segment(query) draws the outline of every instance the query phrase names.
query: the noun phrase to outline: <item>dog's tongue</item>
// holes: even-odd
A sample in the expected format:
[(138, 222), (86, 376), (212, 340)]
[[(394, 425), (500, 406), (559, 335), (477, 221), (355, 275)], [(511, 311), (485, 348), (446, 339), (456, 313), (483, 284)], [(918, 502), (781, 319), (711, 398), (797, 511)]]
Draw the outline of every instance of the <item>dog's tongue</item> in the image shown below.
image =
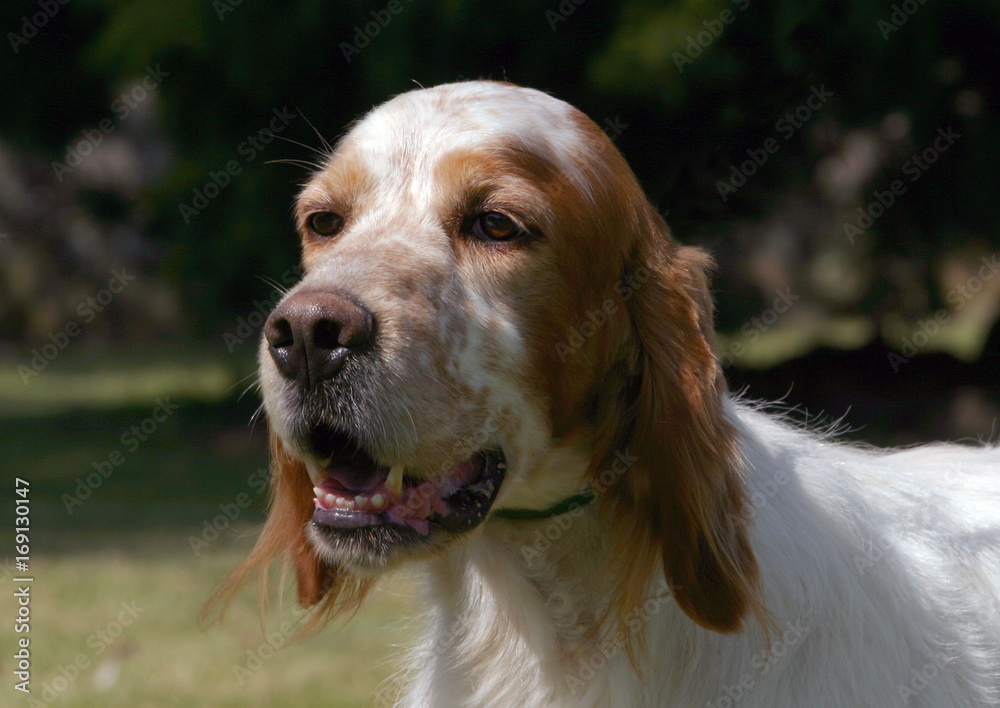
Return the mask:
[(418, 480), (410, 477), (402, 491), (392, 491), (387, 485), (390, 469), (360, 456), (347, 460), (329, 459), (323, 470), (324, 477), (314, 489), (314, 521), (320, 524), (342, 528), (363, 528), (388, 522), (412, 528), (424, 537), (430, 533), (430, 518), (437, 518), (443, 526), (459, 530), (471, 527), (480, 520), (491, 502), (498, 484), (497, 474), (502, 474), (502, 460), (495, 454), (477, 454), (434, 479)]
[(451, 482), (458, 487), (464, 486), (473, 482), (479, 477), (481, 470), (471, 459), (461, 464), (451, 470)]
[(389, 473), (389, 469), (378, 465), (373, 462), (364, 461), (356, 458), (351, 464), (333, 464), (325, 470), (326, 475), (338, 486), (344, 491), (358, 494), (371, 493), (384, 483)]

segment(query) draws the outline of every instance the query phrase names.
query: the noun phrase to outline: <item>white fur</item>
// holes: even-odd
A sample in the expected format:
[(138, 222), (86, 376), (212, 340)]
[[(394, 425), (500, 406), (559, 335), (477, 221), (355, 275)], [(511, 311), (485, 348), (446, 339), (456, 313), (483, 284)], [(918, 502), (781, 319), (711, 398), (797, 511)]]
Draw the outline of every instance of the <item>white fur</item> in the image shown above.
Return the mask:
[[(558, 517), (529, 522), (492, 518), (425, 565), (431, 617), (426, 637), (412, 659), (411, 684), (401, 705), (413, 708), (579, 708), (617, 706), (676, 708), (891, 708), (982, 708), (1000, 705), (1000, 448), (934, 445), (895, 452), (876, 451), (807, 432), (737, 401), (727, 401), (727, 414), (741, 437), (753, 552), (759, 565), (763, 604), (773, 623), (767, 632), (751, 618), (735, 635), (704, 630), (680, 610), (662, 580), (653, 580), (645, 603), (627, 622), (628, 637), (587, 634), (613, 595), (601, 571), (611, 543), (611, 523), (599, 516), (597, 503)], [(361, 388), (373, 391), (371, 409), (342, 420), (367, 433), (369, 452), (386, 465), (402, 464), (429, 475), (484, 447), (502, 446), (510, 465), (495, 508), (544, 508), (580, 489), (593, 452), (579, 435), (555, 439), (534, 378), (525, 377), (525, 357), (534, 333), (522, 331), (509, 290), (478, 261), (459, 263), (443, 217), (450, 198), (434, 182), (440, 158), (462, 146), (485, 151), (514, 139), (547, 157), (580, 185), (581, 201), (588, 200), (586, 181), (576, 162), (580, 153), (579, 113), (538, 91), (472, 82), (403, 94), (373, 112), (343, 139), (327, 170), (347, 153), (368, 176), (342, 234), (306, 256), (304, 287), (345, 289), (368, 304), (381, 327), (379, 374)], [(286, 438), (291, 383), (278, 376), (263, 345), (261, 367), (267, 411), (278, 437)], [(300, 203), (319, 205), (339, 186), (322, 171), (304, 191)], [(641, 635), (645, 645), (632, 665), (623, 644)], [(526, 258), (523, 279), (543, 280)]]
[[(582, 644), (582, 628), (604, 605), (606, 589), (594, 583), (608, 542), (592, 504), (581, 515), (530, 522), (491, 520), (481, 534), (429, 568), (427, 597), (434, 609), (432, 626), (412, 664), (418, 668), (404, 706), (548, 707), (653, 706), (668, 708), (769, 708), (799, 706), (814, 708), (954, 708), (1000, 706), (1000, 449), (941, 444), (889, 453), (833, 442), (733, 401), (728, 410), (744, 438), (743, 451), (748, 463), (747, 488), (753, 507), (753, 545), (760, 567), (765, 605), (773, 620), (769, 651), (759, 626), (750, 621), (745, 631), (730, 636), (702, 629), (681, 612), (660, 581), (648, 590), (649, 601), (634, 623), (646, 636), (647, 650), (640, 660), (641, 678), (633, 669), (620, 642)], [(582, 646), (583, 653), (571, 659), (568, 650)], [(539, 538), (557, 538), (547, 549)]]

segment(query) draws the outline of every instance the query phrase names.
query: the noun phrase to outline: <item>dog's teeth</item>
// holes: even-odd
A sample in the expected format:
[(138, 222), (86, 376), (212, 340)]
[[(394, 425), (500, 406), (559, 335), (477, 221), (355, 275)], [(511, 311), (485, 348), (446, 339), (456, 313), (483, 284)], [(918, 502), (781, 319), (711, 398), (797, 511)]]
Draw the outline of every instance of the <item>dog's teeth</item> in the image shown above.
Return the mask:
[(324, 497), (322, 497), (324, 503), (327, 508), (333, 508), (339, 505), (337, 502), (340, 500), (332, 494), (326, 493)]
[(386, 503), (386, 497), (382, 494), (376, 494), (371, 497), (371, 503), (375, 509), (380, 510), (385, 507)]
[(358, 509), (363, 509), (367, 507), (369, 503), (369, 498), (364, 495), (356, 495), (354, 501)]
[(317, 486), (313, 486), (314, 497), (321, 500), (325, 499), (325, 492)]
[(325, 478), (324, 468), (320, 466), (320, 463), (314, 458), (307, 456), (305, 463), (310, 479), (314, 485), (318, 486)]
[(403, 489), (403, 479), (405, 468), (401, 465), (394, 465), (391, 469), (385, 483), (386, 487), (396, 496), (401, 496)]

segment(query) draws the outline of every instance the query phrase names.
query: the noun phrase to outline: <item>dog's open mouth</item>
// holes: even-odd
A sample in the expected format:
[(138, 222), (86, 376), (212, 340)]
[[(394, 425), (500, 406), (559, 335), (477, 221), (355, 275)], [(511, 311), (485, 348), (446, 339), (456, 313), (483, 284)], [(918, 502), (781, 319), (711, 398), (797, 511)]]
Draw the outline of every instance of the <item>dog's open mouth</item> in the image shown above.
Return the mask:
[(422, 536), (428, 536), (433, 523), (453, 533), (468, 530), (482, 522), (496, 497), (506, 470), (503, 454), (498, 450), (484, 450), (430, 478), (410, 476), (403, 465), (390, 467), (379, 464), (366, 453), (352, 436), (322, 425), (315, 427), (310, 435), (310, 444), (315, 454), (306, 460), (315, 496), (313, 522), (320, 526), (346, 530), (368, 528), (389, 524), (411, 528)]

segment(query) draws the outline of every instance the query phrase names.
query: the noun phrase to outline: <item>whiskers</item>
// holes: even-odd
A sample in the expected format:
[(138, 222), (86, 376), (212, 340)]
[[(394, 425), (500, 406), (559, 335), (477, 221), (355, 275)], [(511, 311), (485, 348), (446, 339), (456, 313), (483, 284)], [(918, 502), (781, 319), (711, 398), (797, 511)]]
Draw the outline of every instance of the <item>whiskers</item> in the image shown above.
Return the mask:
[(262, 401), (251, 416), (248, 424), (250, 437), (252, 438), (256, 424), (263, 419), (264, 409), (264, 403)]
[[(230, 386), (228, 391), (231, 391), (241, 385), (249, 381), (237, 397), (237, 401), (242, 401), (243, 397), (252, 391), (259, 392), (261, 389), (261, 382), (258, 370), (255, 368), (253, 372), (239, 379)], [(251, 416), (248, 425), (250, 429), (250, 435), (252, 436), (255, 426), (258, 421), (262, 420), (264, 411), (264, 404), (262, 401), (257, 407)]]
[(316, 127), (300, 110), (296, 109), (298, 113), (315, 133), (320, 143), (320, 149), (303, 142), (284, 136), (275, 134), (274, 137), (303, 148), (316, 156), (316, 160), (309, 160), (289, 158), (269, 160), (264, 164), (287, 164), (303, 168), (311, 172), (322, 170), (335, 150), (331, 144)]
[(266, 284), (272, 287), (283, 296), (287, 295), (292, 287), (281, 284), (281, 283), (267, 276), (257, 275), (257, 278)]

